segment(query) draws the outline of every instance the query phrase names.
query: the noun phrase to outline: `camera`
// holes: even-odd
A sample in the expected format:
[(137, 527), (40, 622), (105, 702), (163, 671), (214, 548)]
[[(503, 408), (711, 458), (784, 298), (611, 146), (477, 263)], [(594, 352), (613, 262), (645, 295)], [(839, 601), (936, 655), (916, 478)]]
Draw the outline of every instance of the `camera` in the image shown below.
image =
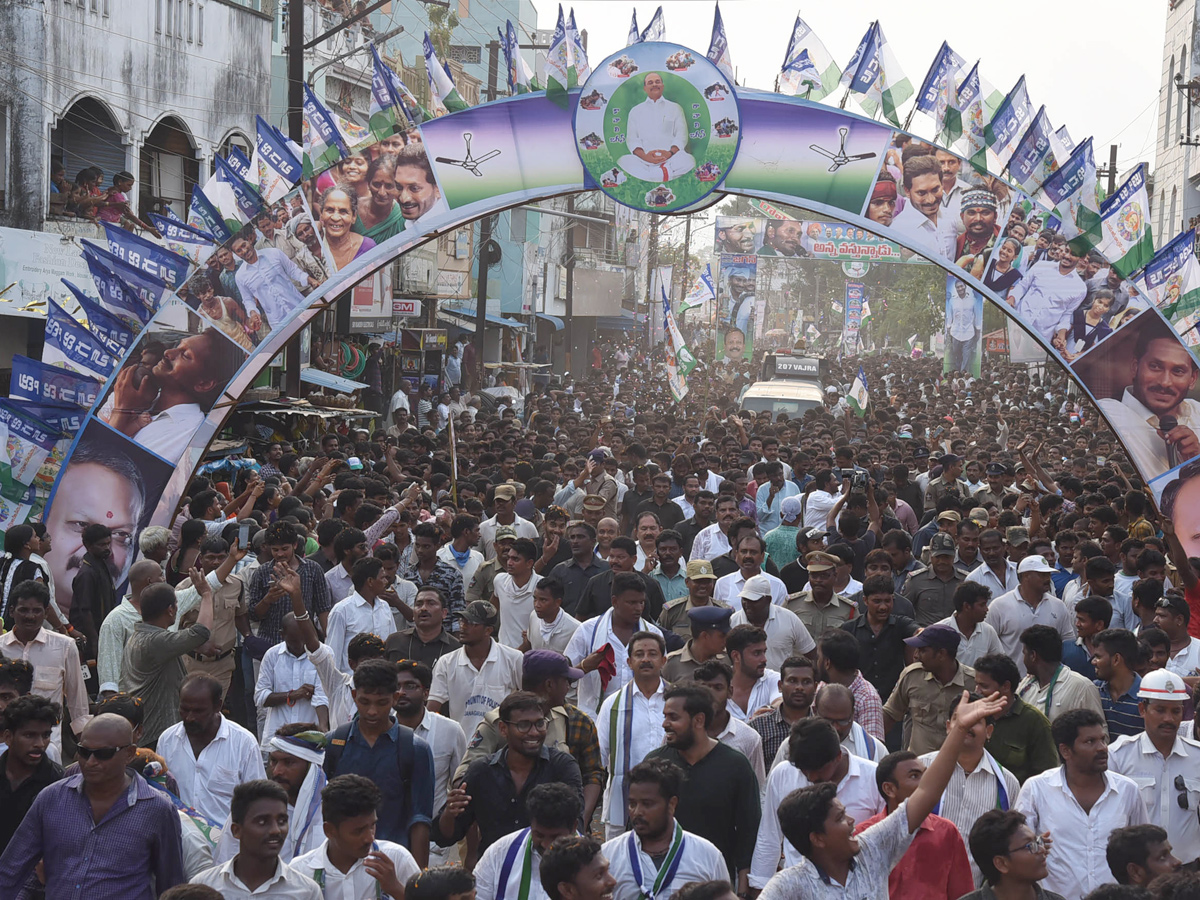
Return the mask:
[(866, 472), (854, 471), (851, 476), (851, 490), (865, 492), (868, 485), (868, 475)]

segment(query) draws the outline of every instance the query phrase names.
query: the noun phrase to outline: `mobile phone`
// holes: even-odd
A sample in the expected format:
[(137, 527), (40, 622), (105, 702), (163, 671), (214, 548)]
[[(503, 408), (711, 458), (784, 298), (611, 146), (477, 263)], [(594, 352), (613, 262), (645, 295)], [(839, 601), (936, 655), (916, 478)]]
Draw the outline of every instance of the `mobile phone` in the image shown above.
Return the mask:
[(249, 527), (248, 523), (244, 523), (239, 526), (238, 537), (238, 544), (241, 549), (246, 549), (249, 539)]

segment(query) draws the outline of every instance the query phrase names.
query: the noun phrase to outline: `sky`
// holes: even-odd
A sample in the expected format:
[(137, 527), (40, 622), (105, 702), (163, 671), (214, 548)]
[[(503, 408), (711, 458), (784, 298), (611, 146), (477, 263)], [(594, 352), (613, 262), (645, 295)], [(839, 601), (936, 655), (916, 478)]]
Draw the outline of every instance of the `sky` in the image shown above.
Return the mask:
[[(1107, 163), (1110, 144), (1118, 144), (1118, 169), (1123, 173), (1141, 160), (1153, 165), (1167, 3), (1162, 0), (1132, 4), (1124, 0), (1009, 0), (1002, 4), (935, 4), (928, 0), (890, 5), (873, 0), (849, 0), (800, 6), (767, 0), (726, 0), (721, 5), (738, 84), (770, 90), (779, 71), (795, 18), (798, 11), (843, 67), (872, 20), (878, 17), (886, 37), (916, 92), (943, 39), (969, 63), (981, 58), (980, 72), (996, 89), (1006, 93), (1024, 73), (1034, 109), (1044, 104), (1055, 128), (1065, 124), (1076, 143), (1093, 136), (1098, 166)], [(608, 0), (578, 0), (574, 5), (578, 27), (588, 32), (589, 59), (593, 66), (625, 46), (633, 4)], [(667, 40), (706, 52), (713, 22), (713, 3), (693, 0), (663, 3)], [(547, 0), (536, 0), (539, 28), (554, 29), (558, 8)], [(657, 3), (636, 3), (639, 25), (644, 28), (652, 18)], [(918, 113), (913, 122), (913, 131), (929, 134), (929, 120)], [(1006, 30), (1012, 42), (995, 39)], [(837, 103), (841, 92), (823, 102)]]

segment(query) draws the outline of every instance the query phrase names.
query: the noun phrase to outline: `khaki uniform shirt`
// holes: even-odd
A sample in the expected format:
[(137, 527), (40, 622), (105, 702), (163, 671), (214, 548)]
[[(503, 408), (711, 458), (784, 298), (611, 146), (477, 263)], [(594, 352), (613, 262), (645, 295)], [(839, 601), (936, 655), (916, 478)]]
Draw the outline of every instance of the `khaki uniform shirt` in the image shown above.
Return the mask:
[(901, 593), (912, 603), (916, 614), (916, 621), (923, 627), (937, 622), (955, 613), (953, 598), (956, 589), (966, 579), (956, 571), (949, 580), (943, 580), (936, 575), (931, 567), (912, 571)]
[[(688, 616), (688, 612), (694, 607), (688, 595), (668, 601), (664, 606), (657, 623), (665, 632), (669, 630), (686, 639), (691, 639), (691, 621)], [(728, 608), (726, 603), (715, 601), (711, 601), (710, 605), (722, 608)]]
[(813, 602), (811, 588), (788, 596), (784, 606), (800, 618), (810, 635), (818, 637), (828, 629), (838, 629), (845, 622), (854, 618), (857, 612), (857, 605), (845, 597), (834, 593), (827, 605), (821, 606)]
[[(685, 646), (668, 654), (662, 677), (666, 681), (671, 684), (691, 680), (694, 672), (702, 663), (692, 656), (692, 641), (690, 637)], [(723, 652), (718, 654), (713, 658), (729, 664), (728, 655)]]
[(914, 663), (903, 670), (893, 692), (884, 705), (884, 713), (894, 721), (899, 722), (908, 718), (905, 727), (906, 738), (903, 748), (919, 755), (938, 750), (944, 741), (952, 702), (961, 697), (964, 689), (973, 691), (975, 687), (974, 669), (959, 664), (951, 681), (944, 685), (919, 663)]

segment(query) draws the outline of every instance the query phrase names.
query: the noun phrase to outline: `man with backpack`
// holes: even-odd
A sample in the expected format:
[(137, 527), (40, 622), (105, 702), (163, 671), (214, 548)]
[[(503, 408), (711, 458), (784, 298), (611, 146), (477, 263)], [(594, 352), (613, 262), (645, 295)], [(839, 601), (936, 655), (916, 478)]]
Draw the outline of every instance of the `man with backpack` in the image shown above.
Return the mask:
[(411, 729), (394, 721), (392, 711), (399, 698), (397, 665), (382, 659), (367, 659), (354, 669), (352, 693), (357, 713), (355, 720), (328, 733), (324, 768), (328, 778), (349, 774), (363, 775), (378, 786), (382, 794), (376, 833), (379, 838), (406, 847), (423, 869), (428, 863), (430, 830), (433, 814), (434, 767), (431, 749)]

